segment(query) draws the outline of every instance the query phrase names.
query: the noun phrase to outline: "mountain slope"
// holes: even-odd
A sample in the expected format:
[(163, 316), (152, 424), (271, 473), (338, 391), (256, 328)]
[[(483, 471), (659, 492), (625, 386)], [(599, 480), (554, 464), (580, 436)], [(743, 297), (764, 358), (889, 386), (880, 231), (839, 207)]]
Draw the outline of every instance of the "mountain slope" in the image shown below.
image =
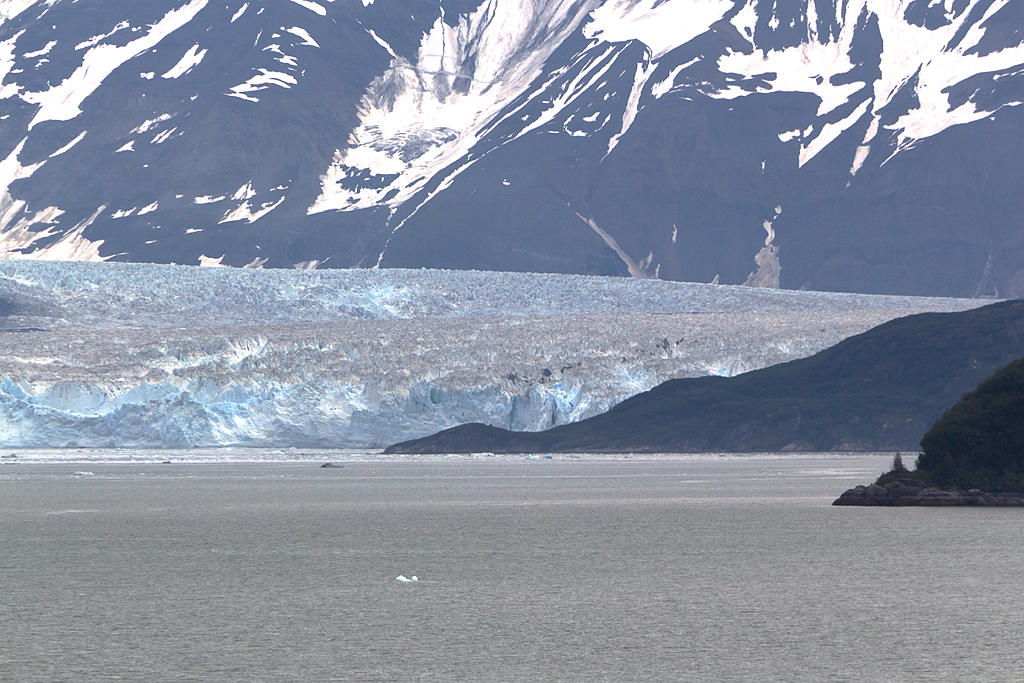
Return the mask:
[(946, 411), (920, 441), (923, 452), (916, 467), (938, 486), (1005, 491), (1024, 491), (1024, 359), (1019, 359), (1000, 369)]
[(625, 401), (603, 415), (538, 433), (519, 433), (478, 425), (464, 425), (423, 439), (392, 445), (386, 453), (490, 452), (580, 452), (805, 451), (914, 449), (929, 425), (962, 394), (995, 369), (1024, 353), (1024, 301), (1011, 301), (961, 313), (922, 314), (891, 321), (812, 356), (729, 378), (713, 377), (671, 380)]
[(433, 267), (597, 274), (848, 291), (967, 296), (1024, 294), (1024, 138), (1021, 134), (1024, 98), (1024, 0), (808, 2), (804, 0), (419, 0), (154, 1), (127, 4), (110, 0), (2, 0), (0, 12), (0, 252), (8, 256), (274, 267)]

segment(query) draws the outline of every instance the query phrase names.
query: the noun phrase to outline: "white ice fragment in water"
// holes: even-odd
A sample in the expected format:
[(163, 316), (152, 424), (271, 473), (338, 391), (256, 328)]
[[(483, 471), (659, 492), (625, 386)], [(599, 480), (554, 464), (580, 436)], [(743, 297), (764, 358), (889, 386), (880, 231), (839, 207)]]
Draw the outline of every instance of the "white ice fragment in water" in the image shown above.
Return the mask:
[(418, 582), (418, 577), (414, 575), (410, 578), (408, 578), (403, 575), (399, 575), (396, 579), (396, 581), (405, 583), (414, 582)]
[(135, 151), (134, 148), (134, 140), (130, 140), (130, 141), (126, 143), (116, 150), (115, 153), (124, 152), (131, 152)]

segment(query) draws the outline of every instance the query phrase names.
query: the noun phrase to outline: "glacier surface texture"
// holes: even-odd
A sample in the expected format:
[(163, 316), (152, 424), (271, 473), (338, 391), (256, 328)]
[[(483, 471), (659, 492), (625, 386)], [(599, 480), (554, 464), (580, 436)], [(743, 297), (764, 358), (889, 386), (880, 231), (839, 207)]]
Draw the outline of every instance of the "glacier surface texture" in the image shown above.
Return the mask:
[(93, 447), (168, 448), (224, 446), (374, 448), (473, 421), (519, 430), (537, 430), (591, 416), (668, 378), (733, 374), (808, 355), (892, 318), (922, 311), (957, 311), (982, 305), (983, 301), (807, 292), (588, 276), (410, 270), (256, 270), (136, 264), (0, 260), (0, 445), (9, 448)]

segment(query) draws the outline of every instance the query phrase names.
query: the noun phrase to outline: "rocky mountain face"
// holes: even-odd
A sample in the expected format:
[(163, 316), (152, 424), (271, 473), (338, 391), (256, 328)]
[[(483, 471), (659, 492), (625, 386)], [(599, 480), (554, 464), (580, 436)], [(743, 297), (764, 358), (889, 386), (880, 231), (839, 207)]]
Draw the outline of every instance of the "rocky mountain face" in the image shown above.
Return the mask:
[(0, 254), (17, 257), (270, 267), (432, 267), (589, 274), (875, 293), (1013, 297), (1024, 295), (1024, 109), (1024, 0), (276, 0), (146, 0), (0, 0)]

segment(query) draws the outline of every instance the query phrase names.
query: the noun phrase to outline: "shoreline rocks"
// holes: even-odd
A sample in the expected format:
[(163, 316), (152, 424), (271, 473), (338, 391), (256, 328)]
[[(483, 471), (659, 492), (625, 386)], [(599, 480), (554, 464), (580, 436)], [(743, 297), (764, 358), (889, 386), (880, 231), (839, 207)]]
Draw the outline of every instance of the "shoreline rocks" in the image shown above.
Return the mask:
[(998, 506), (1002, 507), (1017, 506), (1024, 506), (1024, 493), (1004, 492), (988, 492), (977, 490), (964, 491), (960, 490), (942, 490), (911, 479), (900, 479), (881, 486), (876, 484), (858, 486), (843, 493), (832, 505), (837, 506)]

